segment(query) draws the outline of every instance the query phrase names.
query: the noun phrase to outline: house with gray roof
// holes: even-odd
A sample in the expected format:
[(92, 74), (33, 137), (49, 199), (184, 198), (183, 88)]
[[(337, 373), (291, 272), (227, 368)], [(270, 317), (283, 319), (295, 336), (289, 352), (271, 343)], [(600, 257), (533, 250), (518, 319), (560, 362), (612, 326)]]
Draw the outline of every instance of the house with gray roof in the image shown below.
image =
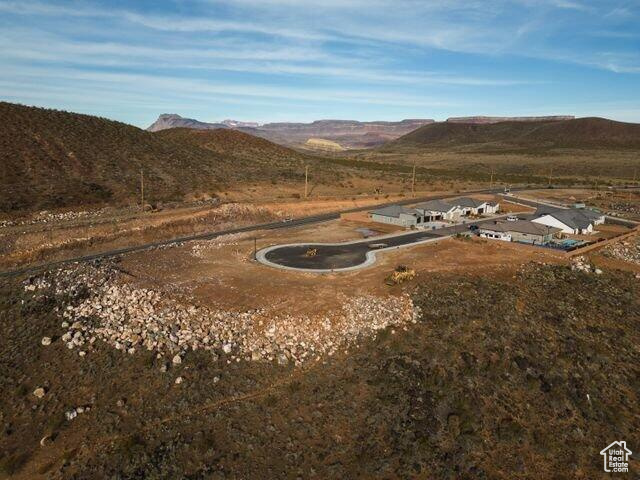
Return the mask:
[(450, 201), (462, 210), (462, 215), (480, 215), (492, 213), (496, 213), (498, 209), (498, 205), (470, 197), (461, 197)]
[(561, 232), (560, 228), (550, 226), (530, 221), (521, 220), (513, 221), (497, 222), (492, 225), (482, 225), (478, 232), (481, 237), (540, 245), (545, 245), (552, 241), (554, 236)]
[(462, 215), (462, 210), (456, 205), (440, 199), (437, 199), (417, 204), (414, 209), (421, 211), (426, 222), (427, 221), (438, 221), (442, 220), (455, 221), (459, 220)]
[(395, 225), (407, 228), (424, 223), (423, 214), (420, 210), (397, 205), (390, 205), (369, 212), (369, 216), (373, 221)]
[(596, 226), (605, 223), (605, 216), (599, 212), (584, 208), (564, 208), (549, 206), (541, 206), (536, 211), (532, 220), (533, 222), (558, 228), (564, 233), (573, 234), (589, 234), (594, 232)]

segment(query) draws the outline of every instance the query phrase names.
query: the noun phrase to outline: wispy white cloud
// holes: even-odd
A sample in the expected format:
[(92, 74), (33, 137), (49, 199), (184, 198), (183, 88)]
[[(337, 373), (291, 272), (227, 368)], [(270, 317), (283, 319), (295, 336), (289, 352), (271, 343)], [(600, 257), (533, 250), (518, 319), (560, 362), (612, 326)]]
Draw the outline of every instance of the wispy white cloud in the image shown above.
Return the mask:
[[(279, 75), (303, 75), (317, 77), (333, 77), (377, 83), (397, 83), (417, 85), (431, 85), (504, 86), (537, 83), (532, 81), (503, 78), (488, 78), (455, 75), (444, 72), (406, 71), (399, 70), (392, 72), (364, 66), (352, 58), (345, 59), (312, 46), (281, 47), (269, 49), (252, 42), (246, 44), (235, 42), (222, 44), (218, 42), (215, 46), (202, 45), (198, 48), (151, 47), (127, 43), (83, 41), (68, 41), (49, 34), (36, 33), (23, 29), (0, 31), (0, 41), (6, 47), (0, 54), (0, 58), (29, 61), (42, 60), (88, 66), (133, 67), (152, 66), (180, 70), (190, 69), (211, 70)], [(41, 49), (46, 43), (47, 49)]]
[(367, 111), (387, 111), (458, 108), (466, 102), (483, 108), (506, 105), (519, 95), (536, 95), (543, 89), (550, 97), (563, 80), (556, 72), (583, 72), (587, 79), (591, 70), (615, 79), (640, 74), (640, 60), (636, 29), (631, 27), (639, 9), (630, 2), (586, 0), (395, 0), (195, 0), (191, 2), (160, 2), (145, 11), (138, 3), (113, 9), (105, 0), (24, 0), (0, 0), (0, 65), (5, 80), (3, 96), (26, 94), (25, 85), (60, 99), (65, 96), (77, 103), (93, 89), (110, 99), (119, 98), (133, 106), (137, 95), (145, 106), (171, 98), (190, 106), (206, 103), (276, 106), (285, 105), (317, 112), (321, 105), (341, 105)]
[(451, 106), (457, 104), (453, 101), (447, 101), (422, 95), (418, 96), (382, 91), (363, 91), (355, 89), (296, 88), (245, 83), (241, 84), (210, 81), (179, 77), (142, 74), (102, 72), (89, 72), (75, 69), (10, 67), (6, 72), (15, 77), (24, 77), (33, 79), (46, 78), (48, 82), (64, 80), (78, 85), (90, 83), (109, 87), (117, 85), (130, 91), (148, 91), (152, 90), (169, 92), (177, 96), (188, 94), (202, 99), (217, 95), (274, 99), (288, 99), (318, 102), (341, 102), (389, 105)]

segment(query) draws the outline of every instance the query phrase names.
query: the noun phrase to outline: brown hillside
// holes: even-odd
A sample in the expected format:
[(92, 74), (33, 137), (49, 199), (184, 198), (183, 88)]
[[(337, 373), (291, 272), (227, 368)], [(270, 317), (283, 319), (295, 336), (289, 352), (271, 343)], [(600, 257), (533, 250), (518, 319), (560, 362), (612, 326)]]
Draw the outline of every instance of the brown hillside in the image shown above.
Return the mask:
[(185, 128), (175, 128), (157, 132), (155, 135), (169, 141), (202, 148), (221, 154), (258, 161), (266, 159), (303, 160), (303, 155), (289, 148), (276, 144), (265, 139), (236, 130), (228, 129), (200, 130)]
[(640, 149), (640, 124), (625, 123), (599, 118), (582, 118), (573, 120), (530, 122), (503, 122), (492, 124), (471, 124), (446, 122), (427, 125), (385, 145), (382, 149), (388, 151), (405, 148), (413, 148), (436, 149), (458, 147), (472, 147), (479, 150), (542, 149), (565, 148), (588, 148)]
[(140, 172), (143, 168), (147, 186), (148, 198), (155, 200), (181, 199), (185, 194), (196, 192), (214, 192), (233, 182), (288, 179), (300, 168), (303, 156), (294, 151), (237, 131), (198, 131), (178, 129), (154, 134), (123, 123), (91, 116), (0, 102), (0, 115), (4, 121), (0, 133), (0, 156), (1, 168), (0, 211), (25, 210), (129, 201), (137, 199)]

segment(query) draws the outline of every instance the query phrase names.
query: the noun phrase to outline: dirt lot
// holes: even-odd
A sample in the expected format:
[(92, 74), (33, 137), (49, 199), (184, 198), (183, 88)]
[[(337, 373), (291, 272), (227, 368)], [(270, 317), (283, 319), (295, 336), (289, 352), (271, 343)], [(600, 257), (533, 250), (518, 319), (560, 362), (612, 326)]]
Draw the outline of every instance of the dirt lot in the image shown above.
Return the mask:
[(354, 208), (406, 198), (402, 196), (385, 196), (374, 195), (346, 198), (270, 201), (266, 202), (232, 204), (207, 203), (197, 206), (169, 208), (156, 212), (142, 213), (132, 209), (91, 212), (67, 212), (60, 214), (51, 213), (30, 224), (0, 227), (0, 270), (8, 269), (29, 263), (50, 261), (183, 236), (237, 227), (249, 224), (267, 222), (282, 218), (305, 216)]
[(640, 220), (640, 192), (637, 190), (630, 190), (620, 189), (614, 190), (603, 188), (597, 190), (593, 189), (550, 189), (534, 190), (518, 193), (519, 196), (535, 200), (547, 200), (551, 202), (570, 204), (578, 202), (584, 202), (588, 206), (597, 208), (604, 212), (633, 220)]
[[(605, 272), (571, 270), (566, 255), (552, 250), (477, 239), (449, 239), (381, 254), (373, 267), (350, 273), (322, 275), (277, 270), (253, 262), (254, 235), (234, 235), (127, 255), (117, 261), (75, 266), (61, 277), (52, 274), (0, 283), (0, 421), (0, 477), (21, 479), (172, 478), (496, 478), (603, 478), (599, 451), (616, 438), (625, 439), (634, 451), (640, 443), (639, 390), (640, 360), (640, 268), (618, 269), (613, 258), (592, 251), (587, 259)], [(356, 223), (338, 220), (284, 231), (259, 232), (255, 237), (258, 249), (269, 244), (315, 240), (338, 241), (360, 238)], [(399, 263), (417, 270), (416, 279), (391, 287), (384, 280)], [(285, 353), (241, 350), (273, 333)], [(634, 456), (630, 476), (640, 473)], [(301, 353), (316, 348), (309, 362)]]
[[(554, 251), (485, 240), (444, 240), (435, 244), (420, 245), (395, 251), (382, 253), (374, 266), (356, 272), (323, 275), (278, 270), (251, 261), (254, 245), (254, 236), (246, 234), (207, 242), (189, 243), (179, 247), (159, 249), (127, 256), (122, 260), (122, 267), (151, 287), (158, 278), (163, 284), (170, 283), (185, 292), (194, 294), (199, 301), (224, 308), (254, 308), (258, 305), (267, 306), (291, 312), (321, 312), (326, 308), (334, 308), (336, 295), (346, 291), (353, 295), (369, 293), (386, 294), (390, 289), (384, 285), (384, 278), (399, 264), (408, 265), (424, 276), (437, 271), (481, 272), (501, 266), (521, 264), (531, 261), (558, 262), (566, 261), (563, 255)], [(313, 241), (339, 242), (363, 238), (356, 230), (360, 224), (340, 220), (277, 232), (262, 232), (256, 236), (258, 249), (274, 244)]]

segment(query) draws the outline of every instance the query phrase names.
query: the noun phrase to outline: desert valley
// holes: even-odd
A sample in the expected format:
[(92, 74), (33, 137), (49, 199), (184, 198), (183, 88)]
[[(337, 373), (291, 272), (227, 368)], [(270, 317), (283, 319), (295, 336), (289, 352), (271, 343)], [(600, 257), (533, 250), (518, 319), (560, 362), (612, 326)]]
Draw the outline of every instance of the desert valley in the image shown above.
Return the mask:
[(0, 301), (0, 479), (481, 479), (575, 479), (640, 478), (640, 119), (636, 28), (640, 12), (633, 2), (333, 2), (229, 1), (147, 2), (0, 2)]

